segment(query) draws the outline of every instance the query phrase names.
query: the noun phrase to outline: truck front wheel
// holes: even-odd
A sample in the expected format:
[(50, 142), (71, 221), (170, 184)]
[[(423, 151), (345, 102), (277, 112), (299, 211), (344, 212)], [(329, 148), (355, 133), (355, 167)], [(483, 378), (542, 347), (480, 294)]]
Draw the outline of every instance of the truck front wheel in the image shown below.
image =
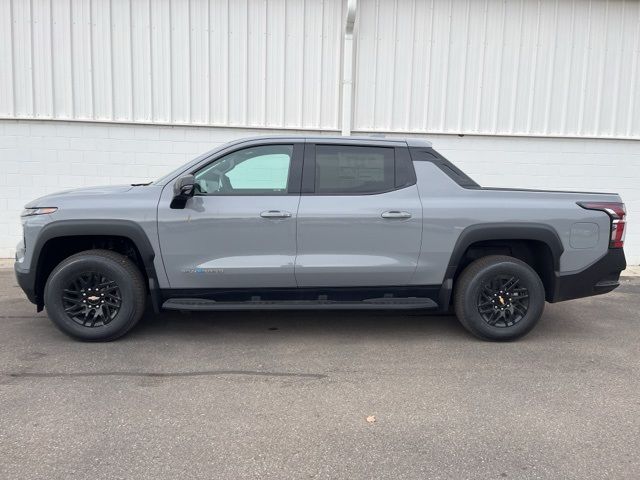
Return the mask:
[(545, 293), (543, 284), (536, 272), (527, 264), (513, 257), (498, 255), (490, 255), (474, 261), (462, 272), (454, 287), (454, 306), (456, 314), (464, 327), (477, 337), (488, 340), (501, 341), (513, 340), (527, 334), (536, 324), (544, 311)]
[(143, 276), (135, 264), (125, 256), (112, 251), (95, 249), (78, 253), (63, 260), (51, 273), (46, 283), (44, 297), (48, 316), (59, 329), (72, 337), (86, 341), (108, 341), (113, 340), (127, 333), (140, 319), (144, 311), (146, 299), (146, 290)]

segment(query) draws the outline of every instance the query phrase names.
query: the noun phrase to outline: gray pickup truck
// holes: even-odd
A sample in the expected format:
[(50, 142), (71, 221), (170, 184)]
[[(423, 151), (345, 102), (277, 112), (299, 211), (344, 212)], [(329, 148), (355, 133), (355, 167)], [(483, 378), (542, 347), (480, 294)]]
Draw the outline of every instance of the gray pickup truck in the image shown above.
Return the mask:
[(22, 218), (25, 239), (17, 247), (15, 271), (20, 286), (39, 311), (46, 306), (49, 317), (65, 333), (86, 341), (108, 341), (124, 335), (139, 321), (149, 300), (154, 310), (391, 309), (454, 312), (472, 334), (488, 340), (511, 340), (530, 332), (541, 316), (545, 304), (608, 292), (617, 287), (620, 273), (626, 266), (624, 254), (625, 206), (617, 194), (482, 188), (421, 139), (323, 137), (261, 137), (232, 142), (201, 156), (153, 183), (74, 190), (42, 197), (26, 205)]

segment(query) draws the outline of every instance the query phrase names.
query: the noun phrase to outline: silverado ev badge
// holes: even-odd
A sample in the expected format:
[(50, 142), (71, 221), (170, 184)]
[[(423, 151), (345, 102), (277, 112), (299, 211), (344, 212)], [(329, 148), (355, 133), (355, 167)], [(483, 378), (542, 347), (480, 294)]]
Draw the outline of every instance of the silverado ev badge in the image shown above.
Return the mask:
[(198, 274), (207, 273), (224, 273), (224, 269), (218, 268), (210, 268), (197, 267), (193, 268), (189, 268), (182, 270), (186, 273)]

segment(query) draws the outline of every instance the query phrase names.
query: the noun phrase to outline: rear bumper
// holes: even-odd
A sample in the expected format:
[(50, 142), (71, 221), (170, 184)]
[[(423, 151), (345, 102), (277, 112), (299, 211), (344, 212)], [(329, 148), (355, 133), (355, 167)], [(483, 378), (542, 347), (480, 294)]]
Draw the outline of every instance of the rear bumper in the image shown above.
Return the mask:
[(556, 273), (553, 294), (548, 300), (551, 302), (556, 302), (607, 293), (618, 287), (620, 274), (626, 267), (626, 262), (624, 252), (622, 248), (609, 249), (606, 255), (588, 267), (580, 271), (562, 275)]

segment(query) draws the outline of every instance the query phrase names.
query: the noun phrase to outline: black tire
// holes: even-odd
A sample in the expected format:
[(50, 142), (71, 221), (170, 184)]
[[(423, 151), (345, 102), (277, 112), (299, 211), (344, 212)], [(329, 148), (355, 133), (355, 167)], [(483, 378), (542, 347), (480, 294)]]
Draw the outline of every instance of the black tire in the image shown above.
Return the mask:
[[(491, 255), (479, 259), (471, 263), (462, 273), (456, 282), (454, 289), (454, 306), (457, 317), (467, 330), (481, 339), (496, 341), (507, 341), (519, 338), (530, 332), (539, 320), (544, 310), (545, 298), (544, 285), (535, 271), (527, 264), (511, 256)], [(517, 279), (517, 284), (510, 286), (513, 278)]]
[[(112, 251), (95, 249), (74, 254), (61, 262), (51, 273), (45, 285), (44, 299), (48, 316), (59, 329), (70, 336), (85, 341), (110, 341), (122, 336), (135, 326), (144, 312), (147, 294), (143, 275), (135, 264), (127, 257)], [(84, 285), (91, 285), (91, 281), (99, 287), (90, 292), (85, 292)], [(105, 293), (100, 292), (106, 292), (108, 304), (103, 306)], [(87, 300), (82, 300), (88, 295)]]

